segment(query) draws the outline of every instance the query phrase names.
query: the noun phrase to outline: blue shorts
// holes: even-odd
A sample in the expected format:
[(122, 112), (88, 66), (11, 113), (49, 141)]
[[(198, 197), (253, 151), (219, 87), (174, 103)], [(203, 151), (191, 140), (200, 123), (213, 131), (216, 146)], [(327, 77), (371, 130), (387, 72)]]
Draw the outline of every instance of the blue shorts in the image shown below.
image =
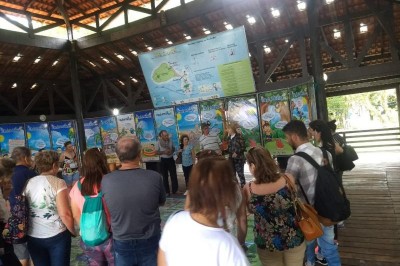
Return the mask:
[(75, 181), (79, 180), (80, 176), (80, 175), (79, 171), (77, 171), (72, 174), (63, 174), (62, 176), (64, 181), (66, 182), (67, 186), (71, 186), (73, 185)]

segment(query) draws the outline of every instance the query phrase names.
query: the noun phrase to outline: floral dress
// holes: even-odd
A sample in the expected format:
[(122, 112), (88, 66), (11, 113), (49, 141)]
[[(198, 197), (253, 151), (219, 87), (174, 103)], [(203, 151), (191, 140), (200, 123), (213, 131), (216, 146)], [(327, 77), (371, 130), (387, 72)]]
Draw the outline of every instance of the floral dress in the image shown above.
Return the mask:
[(299, 246), (304, 241), (304, 237), (297, 223), (293, 200), (292, 200), (290, 191), (286, 185), (275, 193), (264, 195), (258, 195), (253, 193), (251, 188), (252, 182), (249, 185), (251, 197), (250, 198), (249, 208), (254, 214), (254, 226), (253, 230), (254, 234), (254, 241), (258, 248), (265, 249), (271, 251), (284, 251)]

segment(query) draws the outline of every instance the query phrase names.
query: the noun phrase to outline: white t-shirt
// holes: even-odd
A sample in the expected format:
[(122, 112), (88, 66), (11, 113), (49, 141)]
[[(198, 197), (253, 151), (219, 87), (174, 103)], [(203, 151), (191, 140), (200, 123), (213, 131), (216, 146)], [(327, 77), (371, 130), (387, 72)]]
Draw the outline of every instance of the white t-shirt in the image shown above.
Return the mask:
[(54, 176), (48, 176), (40, 175), (30, 179), (27, 184), (24, 193), (29, 203), (30, 209), (30, 227), (29, 225), (28, 235), (37, 238), (47, 238), (52, 237), (66, 230), (66, 227), (63, 223), (57, 211), (56, 200), (57, 194), (67, 188), (65, 181)]
[(198, 223), (192, 219), (188, 211), (181, 211), (172, 216), (164, 227), (162, 236), (159, 245), (166, 255), (166, 260), (168, 265), (179, 266), (185, 266), (189, 265), (194, 266), (222, 266), (226, 265), (233, 266), (248, 266), (249, 263), (242, 249), (238, 243), (235, 237), (228, 233), (222, 228), (209, 227)]

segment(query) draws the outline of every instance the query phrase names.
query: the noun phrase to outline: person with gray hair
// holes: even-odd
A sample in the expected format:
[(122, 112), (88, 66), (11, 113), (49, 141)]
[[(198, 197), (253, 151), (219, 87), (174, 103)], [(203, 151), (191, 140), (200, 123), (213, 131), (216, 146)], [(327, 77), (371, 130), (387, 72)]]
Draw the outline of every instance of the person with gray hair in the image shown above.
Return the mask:
[(165, 203), (166, 197), (162, 176), (157, 172), (150, 170), (141, 169), (141, 146), (137, 138), (127, 137), (123, 137), (118, 140), (116, 147), (116, 152), (122, 166), (119, 169), (104, 176), (102, 180), (101, 187), (105, 199), (106, 207), (110, 213), (114, 252), (115, 265), (136, 265), (157, 266), (157, 253), (161, 232), (160, 225), (161, 221), (159, 207)]

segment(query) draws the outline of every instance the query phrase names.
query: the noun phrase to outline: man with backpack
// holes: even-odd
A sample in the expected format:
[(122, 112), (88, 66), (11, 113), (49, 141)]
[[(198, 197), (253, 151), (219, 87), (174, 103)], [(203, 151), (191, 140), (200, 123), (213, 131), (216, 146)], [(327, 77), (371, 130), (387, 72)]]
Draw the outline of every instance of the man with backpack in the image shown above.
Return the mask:
[[(303, 157), (295, 155), (289, 158), (286, 172), (292, 174), (295, 178), (297, 183), (301, 188), (298, 196), (305, 202), (315, 205), (315, 199), (317, 179), (319, 171)], [(328, 151), (327, 154), (327, 158), (324, 158), (323, 151), (319, 148), (314, 146), (309, 142), (306, 127), (302, 121), (294, 120), (285, 125), (283, 131), (289, 144), (295, 149), (295, 153), (305, 152), (317, 163), (322, 166), (327, 163), (332, 165), (332, 158)], [(327, 226), (322, 224), (324, 234), (319, 238), (317, 240), (319, 246), (322, 250), (322, 254), (327, 261), (329, 266), (336, 266), (341, 265), (337, 244), (336, 246), (334, 242), (334, 226), (332, 225)], [(306, 259), (306, 266), (311, 266), (315, 265), (315, 254), (314, 249), (315, 245), (315, 241), (307, 242)]]
[(110, 214), (115, 260), (115, 265), (157, 266), (157, 254), (161, 231), (160, 225), (161, 221), (159, 207), (165, 203), (166, 197), (162, 176), (157, 172), (150, 170), (141, 169), (141, 146), (139, 142), (136, 138), (124, 137), (118, 141), (116, 148), (117, 155), (121, 163), (121, 167), (117, 170), (104, 176), (101, 187), (103, 192), (105, 201)]

